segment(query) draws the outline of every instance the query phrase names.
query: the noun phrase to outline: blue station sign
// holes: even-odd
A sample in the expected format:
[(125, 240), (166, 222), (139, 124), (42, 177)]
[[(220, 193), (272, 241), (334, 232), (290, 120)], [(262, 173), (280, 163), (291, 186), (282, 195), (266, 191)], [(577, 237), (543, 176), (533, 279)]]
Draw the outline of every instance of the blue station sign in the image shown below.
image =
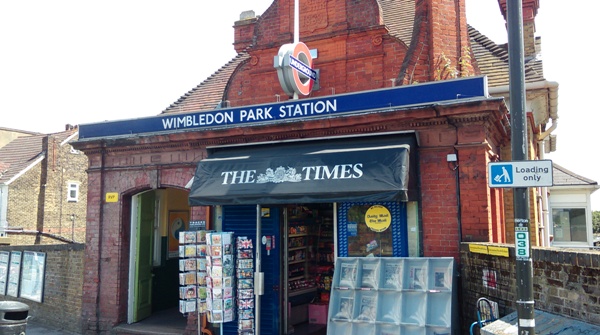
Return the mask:
[(284, 101), (276, 103), (217, 109), (186, 113), (169, 113), (151, 117), (134, 119), (110, 121), (80, 125), (79, 139), (85, 139), (109, 137), (161, 132), (184, 131), (193, 131), (234, 126), (246, 126), (291, 121), (299, 121), (312, 118), (324, 118), (336, 115), (349, 115), (372, 111), (386, 111), (396, 108), (462, 100), (487, 97), (487, 78), (483, 76), (395, 87), (391, 88), (306, 99)]

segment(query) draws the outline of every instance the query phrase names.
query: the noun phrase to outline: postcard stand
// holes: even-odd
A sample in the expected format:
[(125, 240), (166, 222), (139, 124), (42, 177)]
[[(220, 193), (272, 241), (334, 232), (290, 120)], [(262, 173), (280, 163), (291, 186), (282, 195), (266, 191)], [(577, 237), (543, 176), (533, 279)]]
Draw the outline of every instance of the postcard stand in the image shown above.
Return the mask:
[[(198, 299), (201, 284), (199, 285), (200, 276), (198, 271), (199, 267), (198, 260), (199, 240), (197, 234), (200, 232), (194, 231), (182, 231), (179, 235), (179, 282), (180, 286), (179, 291), (179, 311), (184, 314), (198, 311), (199, 304)], [(202, 292), (206, 293), (206, 288), (202, 287)]]
[(453, 258), (371, 258), (340, 257), (336, 261), (329, 309), (327, 335), (360, 335), (367, 334), (396, 335), (449, 335), (451, 331)]
[(237, 268), (236, 275), (237, 279), (238, 317), (238, 334), (243, 335), (250, 335), (254, 334), (254, 278), (254, 253), (252, 240), (245, 236), (241, 236), (236, 238), (237, 262)]
[(207, 293), (206, 301), (207, 317), (208, 322), (215, 323), (223, 323), (235, 320), (234, 309), (234, 290), (235, 286), (234, 273), (235, 268), (233, 251), (234, 247), (233, 233), (229, 232), (212, 232), (206, 234), (206, 257), (207, 275), (206, 279)]

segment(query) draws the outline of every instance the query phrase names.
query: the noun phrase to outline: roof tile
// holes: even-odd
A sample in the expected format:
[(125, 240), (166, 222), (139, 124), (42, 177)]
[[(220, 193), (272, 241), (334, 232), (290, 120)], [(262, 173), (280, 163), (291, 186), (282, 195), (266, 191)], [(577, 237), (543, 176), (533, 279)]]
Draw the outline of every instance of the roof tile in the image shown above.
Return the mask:
[(78, 130), (76, 128), (62, 132), (50, 134), (40, 134), (16, 138), (0, 149), (0, 183), (6, 183), (25, 169), (39, 157), (45, 154), (43, 151), (43, 139), (48, 136), (56, 137), (58, 143), (61, 143)]

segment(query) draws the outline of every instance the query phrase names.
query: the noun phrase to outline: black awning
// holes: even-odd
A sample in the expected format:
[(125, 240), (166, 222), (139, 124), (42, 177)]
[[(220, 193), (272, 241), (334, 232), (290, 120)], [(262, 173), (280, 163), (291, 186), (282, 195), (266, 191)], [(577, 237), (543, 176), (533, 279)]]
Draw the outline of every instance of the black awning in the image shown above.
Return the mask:
[(189, 196), (190, 206), (209, 205), (298, 203), (408, 201), (410, 150), (415, 136), (404, 134), (384, 137), (374, 136), (356, 139), (307, 141), (288, 143), (283, 143), (216, 149), (209, 153), (209, 158), (199, 161)]

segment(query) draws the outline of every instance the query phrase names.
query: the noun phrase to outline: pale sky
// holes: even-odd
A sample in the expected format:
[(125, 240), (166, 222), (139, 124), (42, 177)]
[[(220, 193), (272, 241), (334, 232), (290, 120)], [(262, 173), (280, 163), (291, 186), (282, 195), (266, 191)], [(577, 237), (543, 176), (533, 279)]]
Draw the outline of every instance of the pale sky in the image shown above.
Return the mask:
[[(78, 124), (152, 116), (158, 114), (221, 67), (235, 55), (233, 47), (233, 24), (244, 10), (253, 10), (260, 16), (270, 4), (272, 0), (236, 0), (214, 1), (186, 0), (165, 1), (151, 0), (107, 0), (103, 1), (61, 0), (5, 0), (0, 3), (0, 127), (49, 133), (61, 131), (67, 123)], [(542, 37), (542, 53), (546, 80), (559, 82), (558, 128), (553, 133), (558, 135), (557, 151), (545, 157), (578, 174), (595, 181), (600, 181), (600, 168), (594, 165), (599, 160), (592, 157), (597, 141), (593, 135), (600, 120), (595, 102), (587, 102), (596, 95), (594, 82), (600, 78), (600, 71), (592, 51), (600, 6), (599, 1), (585, 1), (585, 7), (575, 6), (571, 1), (541, 0), (536, 22), (537, 34)], [(497, 43), (506, 43), (506, 29), (496, 0), (467, 0), (468, 23)], [(592, 208), (600, 211), (600, 190), (592, 195)]]

